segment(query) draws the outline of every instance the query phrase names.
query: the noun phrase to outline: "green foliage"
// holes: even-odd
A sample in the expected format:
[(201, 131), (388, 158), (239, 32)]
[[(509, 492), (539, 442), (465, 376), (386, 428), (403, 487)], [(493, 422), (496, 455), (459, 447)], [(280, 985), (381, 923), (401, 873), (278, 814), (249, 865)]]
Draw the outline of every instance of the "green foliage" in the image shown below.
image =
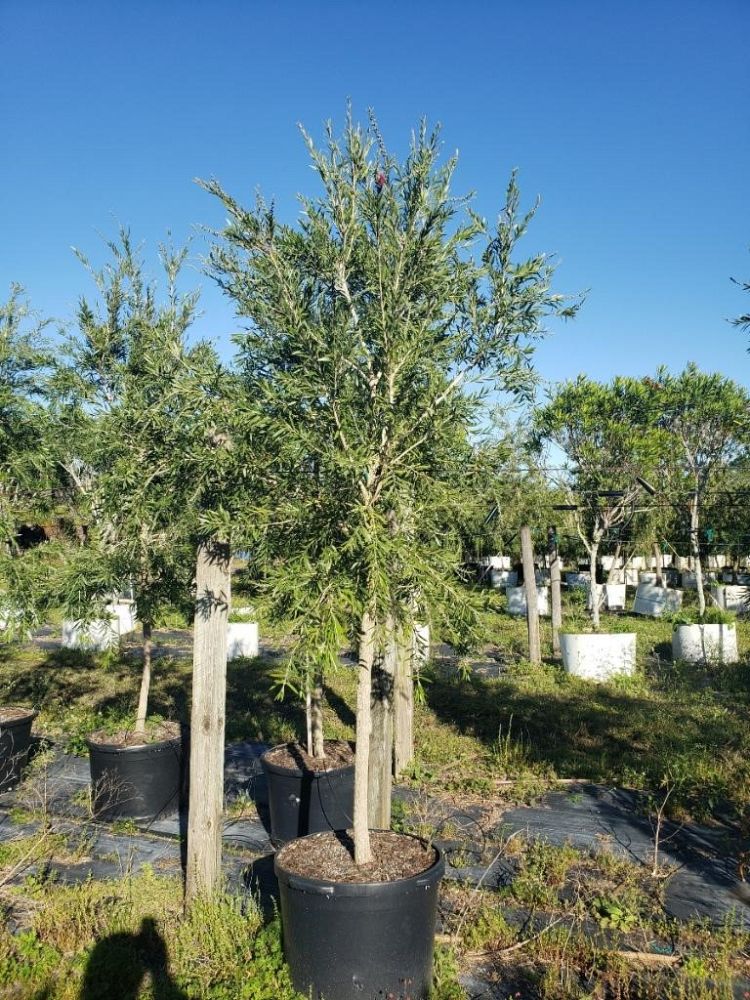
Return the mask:
[(138, 1000), (146, 1000), (155, 992), (166, 999), (188, 996), (208, 1000), (298, 1000), (282, 958), (279, 920), (265, 926), (255, 903), (225, 894), (198, 902), (186, 916), (182, 912), (182, 891), (178, 880), (157, 876), (147, 868), (142, 874), (110, 882), (89, 881), (75, 886), (42, 885), (29, 889), (42, 905), (34, 916), (30, 928), (14, 935), (7, 926), (0, 927), (0, 991), (9, 991), (14, 1000), (32, 1000), (41, 995), (50, 1000), (74, 1000), (83, 995), (91, 999), (112, 997), (113, 983)]
[(683, 610), (671, 616), (671, 620), (674, 626), (699, 624), (732, 625), (736, 623), (736, 615), (732, 612), (713, 606), (706, 608), (705, 612), (701, 614), (687, 610)]
[(517, 260), (517, 247), (535, 212), (522, 213), (515, 175), (511, 179), (496, 227), (492, 230), (450, 188), (456, 160), (441, 163), (439, 133), (420, 125), (403, 162), (389, 154), (374, 118), (365, 130), (348, 118), (340, 139), (329, 124), (323, 149), (304, 136), (323, 194), (304, 198), (298, 223), (284, 223), (261, 197), (248, 210), (212, 180), (204, 185), (222, 204), (230, 220), (210, 254), (213, 273), (249, 327), (238, 339), (245, 390), (261, 406), (274, 447), (274, 494), (255, 553), (271, 608), (289, 621), (296, 637), (288, 681), (302, 691), (309, 671), (334, 668), (341, 645), (356, 639), (364, 612), (376, 620), (376, 644), (384, 645), (387, 620), (401, 628), (426, 620), (462, 645), (476, 632), (477, 606), (458, 584), (467, 468), (482, 386), (526, 397), (534, 384), (530, 364), (534, 342), (550, 316), (572, 316), (578, 307), (550, 290), (555, 265), (543, 254)]
[(57, 367), (52, 381), (61, 449), (60, 462), (79, 489), (79, 502), (90, 520), (86, 545), (72, 550), (65, 573), (60, 576), (60, 599), (68, 615), (76, 618), (92, 614), (90, 606), (133, 584), (140, 620), (151, 625), (165, 606), (187, 602), (192, 574), (192, 550), (182, 524), (184, 495), (177, 466), (180, 413), (168, 402), (191, 354), (185, 340), (198, 303), (197, 293), (180, 294), (176, 289), (187, 250), (175, 252), (162, 247), (160, 256), (167, 284), (166, 301), (158, 304), (155, 286), (146, 279), (142, 259), (127, 230), (121, 229), (118, 240), (107, 243), (111, 260), (97, 271), (79, 251), (78, 255), (95, 281), (99, 301), (93, 304), (82, 297), (77, 312), (78, 333), (67, 341), (66, 360)]
[(627, 933), (638, 925), (638, 916), (633, 913), (621, 902), (616, 899), (600, 896), (596, 896), (592, 902), (592, 912), (602, 929), (610, 929), (617, 930)]

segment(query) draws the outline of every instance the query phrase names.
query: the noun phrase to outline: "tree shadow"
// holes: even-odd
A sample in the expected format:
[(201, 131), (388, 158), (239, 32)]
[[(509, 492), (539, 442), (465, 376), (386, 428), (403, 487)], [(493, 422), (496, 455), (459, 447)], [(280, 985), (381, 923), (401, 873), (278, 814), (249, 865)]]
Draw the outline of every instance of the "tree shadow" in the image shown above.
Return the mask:
[(260, 657), (251, 661), (240, 659), (230, 662), (227, 669), (227, 693), (226, 738), (228, 742), (253, 738), (273, 745), (288, 741), (290, 728), (300, 737), (305, 731), (304, 707), (300, 699), (287, 693), (282, 700), (279, 696), (279, 662)]
[(278, 882), (274, 869), (274, 853), (254, 858), (242, 873), (242, 883), (245, 891), (249, 892), (260, 908), (265, 925), (272, 922), (278, 912), (279, 902), (279, 893)]
[(151, 994), (154, 1000), (188, 1000), (188, 995), (175, 984), (170, 975), (167, 947), (152, 918), (147, 917), (142, 920), (141, 926), (137, 934), (123, 932), (112, 934), (98, 941), (89, 955), (80, 994), (80, 1000), (137, 1000), (147, 975), (151, 980)]
[(356, 717), (354, 712), (350, 706), (337, 692), (327, 685), (324, 685), (324, 692), (326, 701), (341, 723), (347, 726), (355, 727)]
[(653, 699), (609, 686), (569, 685), (561, 679), (559, 685), (535, 690), (531, 677), (528, 686), (517, 683), (515, 679), (447, 678), (437, 675), (425, 688), (427, 704), (441, 720), (478, 739), (491, 749), (498, 749), (498, 727), (512, 734), (512, 740), (529, 764), (551, 765), (559, 776), (598, 782), (631, 784), (633, 775), (644, 774), (651, 785), (657, 787), (675, 760), (687, 760), (709, 747), (726, 747), (728, 752), (741, 736), (745, 701), (716, 714), (709, 703), (703, 712), (695, 697), (665, 699), (668, 689)]

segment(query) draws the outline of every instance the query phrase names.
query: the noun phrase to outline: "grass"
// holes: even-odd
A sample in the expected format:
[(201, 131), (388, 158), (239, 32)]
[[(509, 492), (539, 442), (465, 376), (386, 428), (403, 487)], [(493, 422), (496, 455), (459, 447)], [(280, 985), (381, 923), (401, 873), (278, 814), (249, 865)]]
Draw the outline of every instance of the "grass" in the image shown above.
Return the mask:
[(625, 861), (606, 852), (587, 854), (566, 846), (516, 842), (517, 874), (510, 887), (494, 892), (452, 886), (445, 889), (446, 935), (461, 967), (481, 960), (505, 986), (504, 997), (561, 1000), (565, 998), (687, 998), (709, 1000), (732, 997), (738, 983), (747, 978), (749, 934), (730, 918), (719, 929), (697, 922), (678, 923), (665, 917), (663, 907), (664, 881), (651, 878), (646, 868)]
[[(536, 667), (524, 660), (525, 623), (502, 612), (502, 599), (492, 595), (485, 614), (486, 650), (503, 655), (507, 668), (497, 680), (462, 671), (456, 661), (437, 661), (422, 673), (422, 701), (415, 707), (416, 757), (406, 781), (422, 788), (472, 795), (496, 794), (529, 800), (557, 778), (575, 778), (646, 789), (655, 793), (672, 786), (671, 815), (706, 819), (716, 808), (742, 818), (750, 795), (750, 728), (745, 724), (750, 703), (750, 661), (721, 668), (670, 662), (668, 654), (672, 628), (670, 621), (603, 615), (602, 628), (629, 628), (637, 633), (638, 675), (598, 685), (567, 676), (551, 659)], [(98, 728), (115, 729), (132, 720), (141, 675), (136, 639), (117, 659), (64, 650), (43, 651), (33, 646), (0, 646), (0, 690), (3, 701), (35, 705), (40, 711), (35, 728), (75, 752), (85, 752), (85, 735)], [(278, 699), (284, 662), (258, 659), (231, 663), (228, 676), (227, 740), (258, 739), (274, 744), (299, 737), (304, 733), (303, 709), (291, 692)], [(156, 717), (186, 719), (189, 712), (191, 663), (188, 657), (159, 658), (154, 665), (151, 710)], [(327, 736), (349, 740), (354, 734), (355, 671), (343, 666), (325, 681)], [(750, 624), (738, 624), (741, 653), (750, 645)], [(543, 622), (543, 649), (550, 649), (549, 622)], [(583, 612), (573, 604), (566, 619), (575, 622)]]
[(0, 927), (0, 995), (17, 1000), (110, 1000), (118, 998), (172, 1000), (193, 997), (205, 1000), (296, 1000), (282, 956), (278, 920), (265, 926), (259, 909), (252, 901), (225, 894), (196, 904), (186, 917), (182, 911), (182, 888), (179, 880), (157, 875), (149, 869), (117, 882), (87, 882), (75, 886), (25, 885), (22, 890), (28, 901), (26, 925), (20, 933), (12, 933), (8, 926)]
[[(668, 789), (671, 816), (707, 819), (716, 810), (747, 823), (750, 794), (750, 662), (750, 624), (738, 623), (742, 663), (724, 667), (693, 666), (670, 661), (671, 622), (603, 615), (602, 628), (637, 632), (637, 676), (597, 686), (568, 676), (550, 659), (535, 667), (525, 659), (526, 622), (506, 616), (501, 598), (491, 594), (484, 617), (486, 654), (503, 656), (504, 670), (496, 679), (479, 676), (451, 657), (439, 657), (422, 673), (421, 698), (415, 709), (416, 756), (402, 782), (431, 796), (446, 795), (485, 803), (533, 799), (560, 778), (577, 778), (644, 789), (659, 803)], [(498, 892), (445, 888), (446, 940), (437, 955), (435, 1000), (465, 1000), (456, 974), (481, 957), (490, 961), (507, 996), (517, 998), (687, 998), (705, 1000), (731, 996), (731, 982), (747, 972), (748, 937), (730, 922), (720, 929), (667, 922), (662, 905), (664, 881), (605, 852), (595, 856), (515, 839), (504, 846), (517, 871), (511, 886)], [(20, 934), (0, 928), (0, 995), (15, 1000), (90, 1000), (111, 995), (111, 982), (120, 981), (133, 998), (229, 1000), (290, 1000), (293, 996), (281, 958), (277, 922), (264, 926), (255, 905), (222, 895), (188, 918), (182, 916), (180, 883), (149, 871), (117, 881), (68, 887), (37, 879), (1, 888), (0, 905), (23, 914)], [(98, 656), (26, 646), (0, 646), (0, 699), (30, 705), (39, 708), (36, 730), (81, 753), (88, 732), (132, 722), (141, 673), (136, 639), (118, 656)], [(300, 737), (304, 731), (303, 708), (291, 694), (278, 698), (283, 660), (260, 659), (232, 663), (228, 671), (227, 740), (258, 739), (272, 744)], [(188, 718), (191, 658), (175, 655), (155, 660), (151, 709), (163, 718)], [(356, 671), (343, 666), (325, 680), (325, 713), (329, 738), (353, 738)], [(35, 859), (74, 850), (62, 839), (50, 839), (39, 849), (21, 833), (0, 849), (0, 865), (10, 871), (30, 851)], [(430, 834), (431, 815), (413, 798), (396, 812), (397, 825)], [(567, 624), (583, 625), (582, 609), (574, 603), (567, 610)], [(634, 949), (653, 957), (646, 964), (623, 953)], [(550, 651), (549, 622), (542, 625), (543, 650)], [(231, 808), (236, 817), (252, 807), (243, 800)], [(274, 637), (283, 645), (283, 628), (275, 626)]]

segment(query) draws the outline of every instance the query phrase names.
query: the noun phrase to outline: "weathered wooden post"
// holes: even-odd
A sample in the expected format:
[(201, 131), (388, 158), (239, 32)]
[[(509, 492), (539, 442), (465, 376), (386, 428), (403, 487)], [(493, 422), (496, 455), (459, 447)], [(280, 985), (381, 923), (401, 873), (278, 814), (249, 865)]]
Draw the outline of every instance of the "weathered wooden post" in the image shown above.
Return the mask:
[(528, 525), (523, 525), (520, 530), (525, 592), (526, 596), (529, 654), (530, 663), (541, 664), (541, 655), (538, 607), (533, 548), (530, 529)]
[(555, 658), (560, 658), (560, 646), (559, 633), (562, 626), (561, 593), (561, 575), (558, 548), (558, 539), (556, 526), (549, 526), (548, 531), (548, 550), (550, 567), (552, 641), (552, 651)]

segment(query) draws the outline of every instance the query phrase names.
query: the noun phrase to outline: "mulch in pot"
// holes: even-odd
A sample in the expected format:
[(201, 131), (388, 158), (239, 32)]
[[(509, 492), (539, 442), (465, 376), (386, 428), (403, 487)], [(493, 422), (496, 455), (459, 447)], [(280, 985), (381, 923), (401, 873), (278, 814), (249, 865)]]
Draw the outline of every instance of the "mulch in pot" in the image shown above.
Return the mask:
[(88, 738), (93, 744), (123, 748), (145, 746), (170, 740), (180, 739), (183, 727), (177, 722), (163, 722), (147, 723), (145, 732), (137, 732), (133, 730), (122, 730), (112, 733), (102, 730), (91, 733)]
[(33, 710), (14, 706), (0, 706), (0, 725), (16, 721), (20, 719), (31, 717), (35, 714)]
[(353, 744), (345, 741), (325, 740), (324, 745), (325, 756), (319, 758), (309, 755), (304, 747), (297, 743), (282, 744), (266, 752), (265, 757), (268, 762), (278, 767), (315, 773), (329, 771), (354, 765), (355, 755), (355, 748)]
[(308, 878), (343, 883), (391, 882), (416, 876), (432, 867), (438, 855), (433, 847), (414, 837), (389, 831), (370, 831), (373, 860), (367, 865), (354, 864), (352, 830), (317, 834), (290, 842), (277, 854), (277, 863), (290, 873)]

